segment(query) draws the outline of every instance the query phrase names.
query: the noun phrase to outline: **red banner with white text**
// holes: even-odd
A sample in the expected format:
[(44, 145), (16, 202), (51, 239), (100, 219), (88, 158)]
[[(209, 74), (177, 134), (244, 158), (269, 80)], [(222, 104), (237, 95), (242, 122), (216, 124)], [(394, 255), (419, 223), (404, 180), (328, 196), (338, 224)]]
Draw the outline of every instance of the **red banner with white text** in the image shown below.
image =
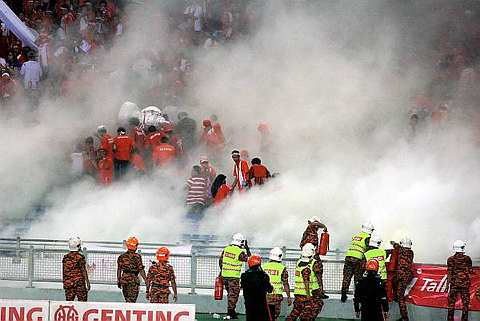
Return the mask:
[[(448, 285), (447, 282), (447, 266), (437, 266), (417, 264), (418, 265), (414, 265), (414, 276), (412, 281), (406, 291), (407, 301), (413, 304), (420, 306), (443, 308), (447, 308)], [(474, 272), (471, 277), (470, 298), (470, 310), (475, 311), (480, 311), (480, 301), (476, 298), (475, 294), (480, 285), (480, 268), (473, 268)], [(462, 307), (460, 297), (458, 296), (456, 304), (456, 308), (459, 309)]]

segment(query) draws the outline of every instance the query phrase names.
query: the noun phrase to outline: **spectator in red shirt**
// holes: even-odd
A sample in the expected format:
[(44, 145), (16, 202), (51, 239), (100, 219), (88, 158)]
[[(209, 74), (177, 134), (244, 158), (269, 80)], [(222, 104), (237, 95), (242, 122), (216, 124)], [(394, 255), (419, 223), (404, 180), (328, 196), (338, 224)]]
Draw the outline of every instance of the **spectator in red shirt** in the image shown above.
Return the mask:
[(97, 180), (100, 184), (105, 185), (110, 185), (113, 179), (114, 169), (114, 165), (112, 159), (107, 155), (107, 151), (104, 149), (100, 149), (98, 150), (97, 173)]
[(161, 143), (157, 145), (153, 148), (152, 155), (152, 163), (159, 167), (164, 167), (171, 164), (176, 158), (176, 148), (169, 143), (169, 138), (165, 136), (161, 138)]
[(3, 72), (0, 81), (0, 97), (2, 101), (3, 102), (7, 102), (11, 100), (15, 95), (18, 89), (18, 86), (15, 80), (11, 78), (9, 73), (7, 72)]
[(125, 128), (119, 127), (117, 131), (118, 135), (114, 138), (113, 143), (114, 162), (115, 168), (115, 173), (116, 177), (121, 177), (125, 175), (128, 170), (130, 163), (131, 155), (134, 147), (134, 143), (132, 139), (126, 134)]
[(249, 170), (249, 179), (256, 185), (263, 185), (266, 181), (267, 179), (271, 177), (271, 175), (269, 171), (265, 166), (261, 164), (261, 159), (256, 157), (252, 159), (251, 163), (252, 165)]
[(148, 134), (146, 135), (145, 142), (145, 151), (149, 153), (151, 153), (154, 147), (159, 144), (162, 137), (165, 136), (163, 132), (159, 132), (155, 126), (152, 125), (148, 127)]
[(240, 160), (240, 153), (237, 149), (232, 152), (232, 158), (234, 162), (233, 175), (235, 179), (233, 186), (238, 189), (239, 192), (242, 192), (251, 187), (251, 182), (249, 178), (249, 168), (248, 163), (244, 160)]
[(215, 179), (211, 187), (211, 192), (213, 200), (213, 205), (218, 205), (223, 202), (223, 200), (227, 198), (230, 194), (232, 190), (227, 184), (226, 181), (226, 176), (222, 174), (219, 174)]

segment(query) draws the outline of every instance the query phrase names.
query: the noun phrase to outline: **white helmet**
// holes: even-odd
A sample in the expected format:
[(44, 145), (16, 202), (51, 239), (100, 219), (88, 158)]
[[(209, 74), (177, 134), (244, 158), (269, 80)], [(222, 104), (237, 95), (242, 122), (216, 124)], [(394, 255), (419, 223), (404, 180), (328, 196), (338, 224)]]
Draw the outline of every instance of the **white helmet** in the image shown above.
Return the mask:
[(400, 246), (404, 247), (405, 248), (411, 248), (412, 246), (412, 242), (410, 238), (406, 237), (405, 237), (401, 240), (400, 241)]
[(372, 234), (372, 235), (369, 242), (369, 246), (378, 247), (378, 248), (380, 247), (382, 242), (382, 238), (378, 235), (376, 234)]
[(362, 231), (369, 234), (372, 234), (374, 230), (374, 225), (369, 221), (362, 224)]
[(81, 247), (82, 244), (81, 239), (77, 236), (69, 238), (68, 242), (69, 250), (72, 251), (79, 251)]
[(282, 262), (283, 252), (279, 247), (275, 247), (270, 251), (269, 255), (269, 259), (273, 261)]
[(456, 240), (453, 245), (453, 250), (458, 253), (465, 253), (466, 242), (465, 242), (461, 240)]
[(308, 223), (319, 222), (320, 222), (320, 220), (318, 216), (315, 216), (311, 217), (308, 221)]
[(242, 246), (245, 240), (245, 238), (241, 233), (237, 233), (233, 235), (231, 244), (233, 245)]
[(305, 262), (309, 262), (311, 258), (315, 253), (315, 247), (314, 245), (310, 243), (306, 243), (302, 248), (301, 253), (301, 258), (300, 260)]

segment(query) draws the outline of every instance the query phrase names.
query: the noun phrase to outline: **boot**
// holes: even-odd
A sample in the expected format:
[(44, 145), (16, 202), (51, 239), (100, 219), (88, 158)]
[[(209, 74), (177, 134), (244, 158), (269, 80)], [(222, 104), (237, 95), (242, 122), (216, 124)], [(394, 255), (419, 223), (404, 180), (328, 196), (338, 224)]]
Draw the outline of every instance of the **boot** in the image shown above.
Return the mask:
[(347, 298), (347, 293), (342, 291), (341, 296), (341, 302), (344, 303), (346, 302), (348, 297)]
[(224, 320), (237, 319), (238, 319), (238, 315), (235, 310), (236, 309), (228, 309), (227, 312), (227, 316), (224, 317)]

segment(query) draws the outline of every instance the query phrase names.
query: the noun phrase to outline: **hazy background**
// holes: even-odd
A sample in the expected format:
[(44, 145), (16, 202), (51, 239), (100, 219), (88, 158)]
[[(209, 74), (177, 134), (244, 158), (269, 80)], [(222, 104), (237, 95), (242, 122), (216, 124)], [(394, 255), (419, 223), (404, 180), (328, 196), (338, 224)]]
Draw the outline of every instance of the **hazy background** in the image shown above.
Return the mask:
[[(201, 232), (225, 235), (242, 231), (249, 239), (251, 245), (297, 247), (309, 217), (316, 215), (329, 227), (332, 247), (345, 248), (364, 220), (371, 220), (385, 241), (411, 236), (418, 260), (443, 262), (455, 238), (468, 241), (468, 252), (476, 253), (477, 245), (480, 178), (476, 133), (468, 116), (461, 112), (461, 106), (453, 106), (448, 124), (442, 128), (424, 127), (413, 140), (409, 139), (408, 119), (412, 96), (423, 91), (432, 73), (430, 63), (435, 60), (431, 48), (445, 15), (442, 9), (376, 1), (363, 2), (339, 1), (323, 5), (287, 4), (272, 0), (264, 9), (258, 30), (249, 38), (243, 38), (220, 48), (206, 50), (200, 47), (196, 52), (184, 110), (188, 110), (200, 121), (213, 113), (218, 115), (229, 142), (228, 148), (248, 149), (252, 157), (258, 155), (258, 122), (267, 121), (272, 129), (275, 149), (272, 153), (260, 156), (271, 171), (282, 173), (264, 188), (234, 198), (220, 210), (209, 211), (201, 227)], [(170, 35), (164, 33), (166, 17), (151, 7), (150, 15), (131, 11), (129, 25), (134, 26), (109, 54), (98, 57), (100, 66), (83, 103), (73, 103), (46, 98), (34, 117), (20, 114), (0, 120), (3, 142), (0, 146), (0, 174), (2, 181), (0, 223), (2, 236), (14, 236), (16, 226), (8, 223), (26, 221), (25, 237), (66, 238), (75, 233), (88, 240), (121, 240), (134, 233), (141, 241), (174, 242), (186, 230), (183, 186), (187, 173), (161, 173), (103, 188), (88, 179), (77, 181), (69, 177), (68, 158), (76, 141), (94, 133), (98, 125), (105, 124), (111, 133), (115, 131), (117, 114), (122, 101), (141, 101), (141, 81), (159, 81), (160, 75), (139, 78), (130, 71), (132, 63), (150, 52), (166, 50), (171, 44)], [(230, 150), (226, 149), (223, 163), (217, 166), (231, 177)], [(45, 212), (37, 218), (33, 213), (40, 206)]]

